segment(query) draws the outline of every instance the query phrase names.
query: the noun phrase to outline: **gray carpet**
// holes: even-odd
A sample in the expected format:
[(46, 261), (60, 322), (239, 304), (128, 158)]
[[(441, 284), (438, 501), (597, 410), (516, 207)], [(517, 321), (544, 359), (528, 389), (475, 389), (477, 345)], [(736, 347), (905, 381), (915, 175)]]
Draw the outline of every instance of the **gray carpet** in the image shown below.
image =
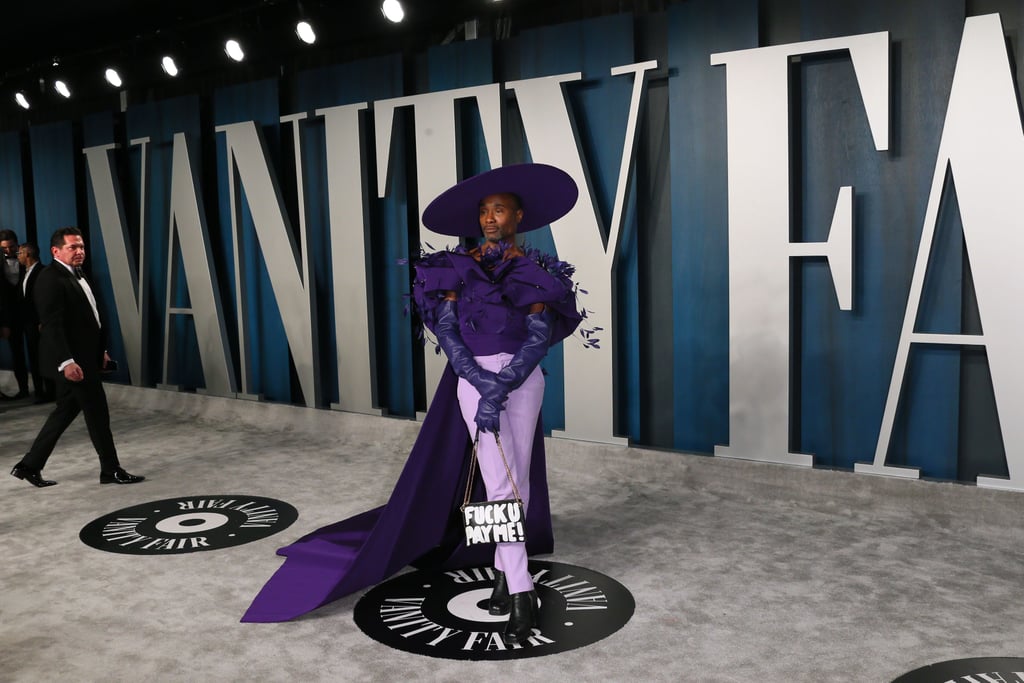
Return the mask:
[[(424, 657), (390, 649), (365, 636), (352, 620), (356, 594), (291, 623), (242, 625), (238, 620), (260, 587), (282, 562), (274, 550), (312, 529), (385, 502), (419, 426), (414, 422), (111, 385), (115, 437), (126, 469), (149, 477), (142, 485), (99, 486), (97, 460), (80, 421), (68, 431), (44, 473), (61, 484), (41, 491), (4, 474), (0, 534), (4, 548), (0, 574), (0, 681), (550, 681), (886, 681), (925, 664), (956, 658), (1024, 655), (1024, 621), (1017, 607), (1022, 599), (1024, 495), (947, 483), (899, 480), (548, 439), (556, 552), (546, 559), (590, 568), (624, 583), (636, 599), (636, 614), (623, 629), (594, 645), (546, 657), (504, 662), (465, 662)], [(79, 542), (79, 529), (99, 516), (129, 506), (169, 497), (231, 493), (277, 498), (298, 507), (299, 521), (280, 534), (235, 548), (163, 557), (143, 557), (102, 552)], [(7, 470), (26, 450), (48, 411), (48, 406), (0, 405)]]

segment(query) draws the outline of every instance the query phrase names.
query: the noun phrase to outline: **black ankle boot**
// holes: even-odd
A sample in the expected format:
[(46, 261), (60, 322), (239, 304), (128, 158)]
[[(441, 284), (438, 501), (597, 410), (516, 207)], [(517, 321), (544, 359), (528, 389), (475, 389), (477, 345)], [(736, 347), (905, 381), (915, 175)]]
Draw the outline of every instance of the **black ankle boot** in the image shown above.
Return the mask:
[(493, 590), (488, 602), (488, 613), (495, 616), (502, 615), (509, 613), (509, 596), (506, 578), (504, 572), (495, 570), (495, 578)]
[(504, 639), (507, 645), (524, 644), (533, 634), (533, 628), (537, 623), (537, 614), (538, 610), (536, 593), (532, 591), (510, 594), (510, 617), (504, 635)]

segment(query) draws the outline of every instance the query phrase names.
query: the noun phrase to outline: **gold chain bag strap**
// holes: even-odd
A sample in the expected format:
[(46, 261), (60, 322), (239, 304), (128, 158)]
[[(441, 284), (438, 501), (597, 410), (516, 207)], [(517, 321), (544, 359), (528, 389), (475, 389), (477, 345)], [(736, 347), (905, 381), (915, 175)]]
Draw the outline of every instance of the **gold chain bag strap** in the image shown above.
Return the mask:
[(477, 466), (477, 456), (480, 434), (478, 429), (475, 436), (463, 504), (461, 508), (466, 535), (466, 545), (496, 542), (525, 542), (525, 519), (523, 502), (513, 477), (502, 447), (499, 434), (495, 433), (495, 440), (514, 494), (514, 499), (507, 500), (470, 503), (474, 477)]

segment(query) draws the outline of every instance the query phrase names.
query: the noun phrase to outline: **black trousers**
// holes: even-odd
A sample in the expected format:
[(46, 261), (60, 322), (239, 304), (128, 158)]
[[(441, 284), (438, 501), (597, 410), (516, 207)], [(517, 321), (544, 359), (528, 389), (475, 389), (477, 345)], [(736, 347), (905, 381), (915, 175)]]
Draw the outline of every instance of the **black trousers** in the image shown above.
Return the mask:
[(119, 467), (119, 462), (111, 431), (108, 405), (102, 382), (98, 379), (86, 379), (80, 382), (70, 382), (61, 375), (56, 378), (56, 404), (20, 465), (28, 471), (41, 471), (61, 436), (79, 414), (83, 413), (90, 438), (99, 456), (101, 472), (108, 473)]
[(55, 397), (54, 380), (43, 376), (40, 369), (39, 354), (40, 333), (38, 327), (30, 325), (25, 328), (26, 349), (28, 353), (29, 369), (37, 398), (42, 397)]
[(28, 391), (28, 373), (25, 356), (25, 333), (23, 328), (19, 323), (9, 326), (10, 334), (7, 340), (11, 350), (13, 370), (15, 375), (20, 392), (24, 393)]

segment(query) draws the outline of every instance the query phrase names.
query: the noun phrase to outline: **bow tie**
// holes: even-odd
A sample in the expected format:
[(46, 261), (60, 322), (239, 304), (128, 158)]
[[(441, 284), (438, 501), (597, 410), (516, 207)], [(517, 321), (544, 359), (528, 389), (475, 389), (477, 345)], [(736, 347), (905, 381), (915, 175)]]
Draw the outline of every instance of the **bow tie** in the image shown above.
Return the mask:
[(77, 279), (83, 279), (84, 275), (83, 269), (79, 267), (75, 267), (74, 269), (74, 273)]

